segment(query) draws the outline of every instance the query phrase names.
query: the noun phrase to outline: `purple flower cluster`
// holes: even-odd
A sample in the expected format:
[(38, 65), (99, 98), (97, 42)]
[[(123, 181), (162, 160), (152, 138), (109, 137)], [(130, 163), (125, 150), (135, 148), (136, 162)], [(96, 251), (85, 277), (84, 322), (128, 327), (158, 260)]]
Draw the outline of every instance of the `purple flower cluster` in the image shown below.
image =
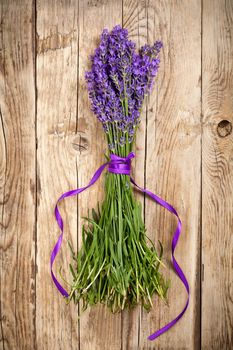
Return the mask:
[(117, 24), (110, 33), (107, 29), (104, 29), (101, 35), (100, 45), (96, 49), (94, 53), (91, 57), (92, 66), (90, 71), (86, 72), (85, 77), (87, 83), (89, 95), (92, 104), (92, 108), (98, 119), (102, 122), (104, 130), (107, 134), (113, 128), (117, 131), (118, 139), (115, 135), (113, 141), (110, 145), (110, 149), (114, 149), (115, 142), (123, 146), (127, 141), (132, 143), (135, 133), (136, 127), (139, 123), (140, 112), (145, 95), (150, 92), (156, 75), (158, 70), (160, 61), (158, 55), (163, 44), (158, 40), (153, 46), (145, 45), (136, 54), (136, 45), (128, 39), (128, 31)]

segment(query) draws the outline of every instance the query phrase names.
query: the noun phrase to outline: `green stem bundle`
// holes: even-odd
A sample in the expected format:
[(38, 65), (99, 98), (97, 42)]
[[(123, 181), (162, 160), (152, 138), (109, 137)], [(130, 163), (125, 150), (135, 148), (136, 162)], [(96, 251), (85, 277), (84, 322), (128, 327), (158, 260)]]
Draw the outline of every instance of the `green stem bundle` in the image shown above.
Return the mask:
[[(141, 203), (136, 200), (131, 185), (129, 176), (107, 172), (105, 176), (105, 199), (101, 207), (96, 211), (92, 208), (92, 215), (86, 218), (86, 224), (82, 228), (82, 247), (76, 256), (72, 249), (73, 262), (70, 266), (73, 280), (68, 301), (72, 300), (77, 304), (81, 299), (83, 311), (89, 305), (104, 303), (115, 313), (127, 307), (133, 307), (140, 302), (148, 312), (152, 306), (152, 297), (155, 292), (165, 301), (169, 282), (165, 280), (159, 270), (163, 252), (163, 248), (161, 242), (159, 255), (153, 243), (146, 235), (146, 229), (142, 217)], [(127, 143), (114, 151), (120, 156), (125, 157), (132, 149), (132, 143)], [(113, 129), (108, 135), (108, 141), (113, 139)]]

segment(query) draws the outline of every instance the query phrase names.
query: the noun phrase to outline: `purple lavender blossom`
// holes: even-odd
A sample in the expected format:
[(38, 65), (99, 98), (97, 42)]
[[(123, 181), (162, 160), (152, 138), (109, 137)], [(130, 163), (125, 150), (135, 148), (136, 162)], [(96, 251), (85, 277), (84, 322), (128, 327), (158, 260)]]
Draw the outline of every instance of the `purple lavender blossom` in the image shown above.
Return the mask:
[(128, 142), (133, 142), (133, 140), (136, 128), (140, 121), (140, 113), (145, 95), (151, 91), (156, 76), (158, 71), (160, 61), (158, 55), (162, 47), (162, 42), (156, 41), (153, 46), (145, 45), (136, 54), (136, 45), (128, 39), (128, 31), (117, 24), (110, 33), (106, 28), (102, 32), (99, 45), (91, 57), (92, 66), (90, 71), (85, 74), (86, 79), (93, 112), (94, 112), (103, 125), (104, 131), (109, 133), (112, 124), (115, 131), (119, 132), (119, 138), (112, 140), (109, 144), (110, 150), (114, 150), (117, 143), (122, 146), (126, 143), (125, 134), (128, 133)]

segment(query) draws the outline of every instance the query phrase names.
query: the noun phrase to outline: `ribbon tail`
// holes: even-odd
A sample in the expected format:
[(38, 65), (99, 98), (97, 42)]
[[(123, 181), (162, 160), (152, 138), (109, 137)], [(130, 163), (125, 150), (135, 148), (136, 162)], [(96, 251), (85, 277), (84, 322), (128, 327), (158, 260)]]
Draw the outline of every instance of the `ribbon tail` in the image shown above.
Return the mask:
[(93, 176), (88, 185), (84, 187), (68, 191), (62, 194), (57, 201), (55, 208), (55, 217), (58, 225), (61, 231), (61, 233), (52, 251), (50, 259), (50, 267), (52, 279), (58, 290), (63, 296), (67, 298), (69, 295), (68, 293), (62, 286), (58, 281), (54, 274), (52, 269), (54, 261), (61, 247), (63, 236), (64, 231), (63, 230), (63, 221), (60, 213), (58, 207), (58, 203), (64, 198), (72, 196), (77, 195), (93, 185), (99, 178), (105, 168), (109, 163), (107, 162), (100, 166)]
[(160, 329), (155, 332), (148, 337), (149, 340), (153, 340), (155, 339), (175, 325), (185, 312), (189, 304), (190, 290), (188, 282), (181, 268), (177, 262), (174, 256), (175, 249), (177, 245), (181, 231), (182, 227), (182, 224), (178, 214), (176, 210), (168, 203), (150, 191), (146, 189), (144, 189), (137, 185), (135, 181), (130, 177), (131, 182), (141, 191), (145, 193), (149, 196), (156, 202), (160, 205), (168, 210), (176, 216), (178, 220), (178, 223), (172, 239), (172, 261), (174, 269), (185, 287), (188, 295), (187, 300), (185, 306), (180, 314), (173, 320)]

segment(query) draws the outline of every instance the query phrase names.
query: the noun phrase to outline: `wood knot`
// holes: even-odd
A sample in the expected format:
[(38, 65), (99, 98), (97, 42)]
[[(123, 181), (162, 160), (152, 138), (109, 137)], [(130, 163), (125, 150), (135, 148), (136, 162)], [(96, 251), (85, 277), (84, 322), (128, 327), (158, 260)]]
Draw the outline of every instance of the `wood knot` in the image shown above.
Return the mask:
[(37, 50), (38, 54), (43, 54), (47, 52), (48, 51), (53, 51), (66, 48), (67, 47), (71, 47), (72, 43), (75, 38), (76, 30), (74, 29), (72, 30), (68, 33), (60, 33), (56, 27), (54, 33), (51, 29), (50, 31), (50, 35), (44, 38), (40, 38), (38, 34), (37, 35)]
[(75, 150), (81, 152), (79, 153), (83, 153), (87, 151), (88, 151), (89, 147), (89, 143), (87, 138), (83, 135), (77, 135), (74, 139), (72, 143), (72, 145)]
[(87, 3), (88, 6), (91, 7), (98, 7), (103, 5), (108, 2), (106, 1), (108, 0), (89, 0)]
[(217, 128), (217, 132), (219, 137), (223, 138), (231, 134), (232, 132), (232, 123), (227, 120), (223, 120), (219, 122)]

